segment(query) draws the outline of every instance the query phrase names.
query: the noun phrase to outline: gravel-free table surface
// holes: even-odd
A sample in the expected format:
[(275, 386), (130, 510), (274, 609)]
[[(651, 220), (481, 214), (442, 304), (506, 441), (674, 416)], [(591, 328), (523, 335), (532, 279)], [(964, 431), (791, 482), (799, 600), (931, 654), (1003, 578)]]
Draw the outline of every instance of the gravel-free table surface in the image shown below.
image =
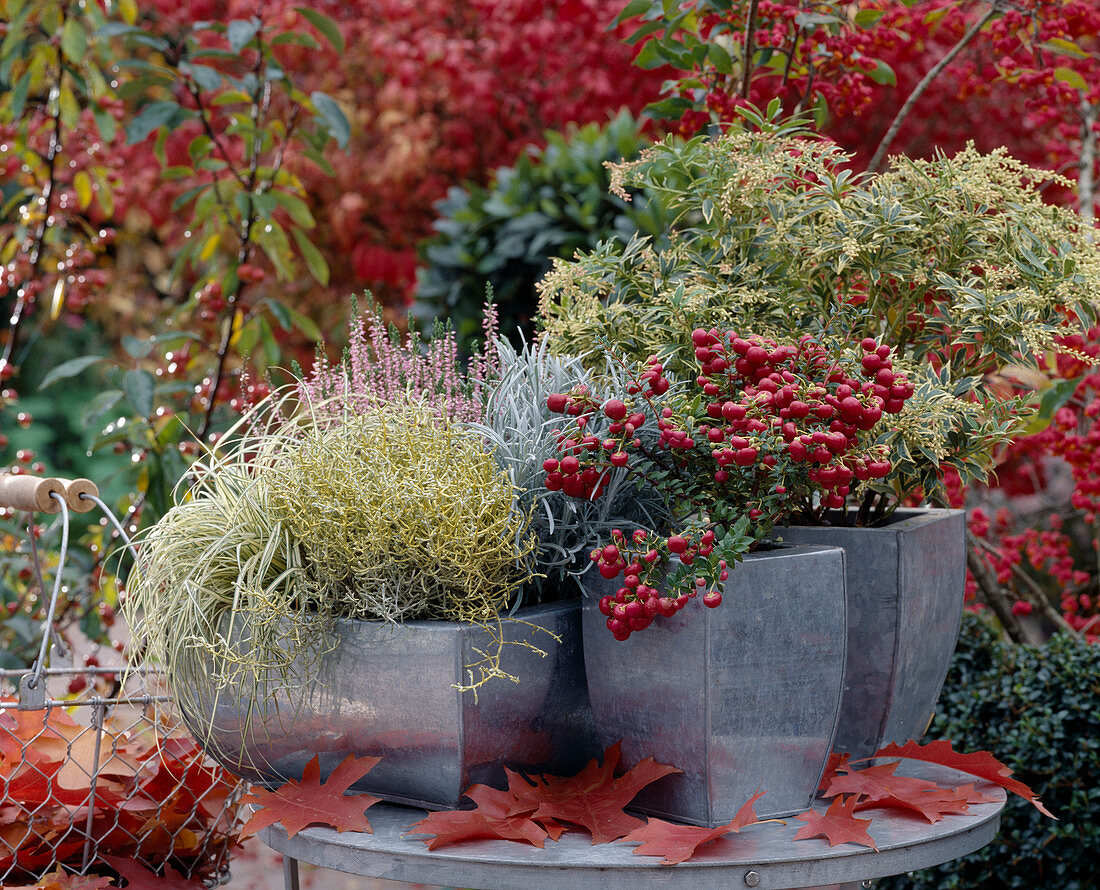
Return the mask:
[[(524, 843), (498, 840), (468, 841), (429, 851), (423, 840), (405, 835), (425, 810), (379, 803), (367, 812), (374, 833), (339, 832), (324, 827), (307, 828), (289, 840), (279, 824), (259, 832), (260, 839), (287, 858), (353, 874), (406, 882), (495, 890), (563, 887), (608, 890), (642, 890), (646, 888), (683, 888), (689, 890), (748, 887), (770, 890), (859, 885), (855, 882), (918, 869), (956, 859), (987, 844), (996, 835), (1006, 793), (995, 785), (944, 767), (908, 761), (899, 769), (899, 773), (955, 785), (974, 782), (978, 791), (994, 799), (992, 803), (974, 804), (966, 815), (947, 816), (931, 825), (918, 816), (884, 808), (869, 809), (858, 816), (873, 819), (868, 831), (879, 850), (852, 844), (829, 845), (825, 839), (792, 840), (804, 823), (794, 818), (753, 825), (701, 847), (690, 861), (671, 866), (661, 865), (659, 857), (633, 855), (634, 844), (617, 843), (592, 845), (586, 831), (566, 832), (557, 843), (548, 839), (543, 850)], [(287, 887), (292, 886), (293, 868), (287, 868)], [(817, 801), (813, 807), (824, 810), (829, 802)]]

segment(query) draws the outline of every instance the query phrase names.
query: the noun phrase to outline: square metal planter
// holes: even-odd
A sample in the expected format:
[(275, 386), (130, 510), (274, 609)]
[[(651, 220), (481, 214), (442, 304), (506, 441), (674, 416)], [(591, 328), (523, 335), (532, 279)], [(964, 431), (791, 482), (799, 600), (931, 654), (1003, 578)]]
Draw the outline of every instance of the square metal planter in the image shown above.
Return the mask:
[[(319, 755), (322, 776), (326, 776), (347, 754), (382, 756), (382, 761), (353, 788), (393, 801), (431, 808), (456, 808), (464, 790), (474, 783), (505, 784), (503, 768), (571, 774), (601, 752), (594, 732), (585, 683), (580, 634), (580, 602), (575, 600), (520, 610), (517, 621), (504, 620), (502, 627), (507, 640), (528, 642), (546, 653), (545, 657), (522, 645), (506, 645), (500, 666), (520, 680), (492, 679), (474, 693), (454, 688), (468, 682), (467, 670), (493, 642), (484, 627), (450, 622), (412, 621), (396, 626), (380, 622), (340, 621), (336, 648), (322, 658), (302, 690), (290, 694), (277, 680), (263, 685), (250, 710), (230, 692), (216, 693), (210, 680), (200, 675), (189, 681), (200, 693), (206, 711), (183, 715), (198, 740), (214, 759), (248, 780), (271, 784), (298, 777), (314, 754)], [(542, 634), (521, 621), (551, 631)]]
[(706, 608), (698, 596), (672, 618), (660, 618), (622, 643), (612, 637), (598, 608), (599, 595), (613, 591), (616, 582), (593, 583), (584, 607), (583, 625), (586, 667), (594, 717), (602, 745), (622, 740), (622, 765), (629, 768), (648, 756), (682, 770), (648, 786), (632, 806), (652, 815), (713, 827), (728, 822), (758, 789), (768, 792), (755, 805), (760, 818), (790, 815), (808, 808), (832, 748), (844, 679), (846, 628), (844, 551), (835, 547), (793, 546), (749, 555), (731, 570), (719, 608)]
[(778, 531), (784, 542), (841, 546), (847, 551), (848, 635), (847, 680), (836, 747), (857, 757), (868, 756), (887, 743), (921, 738), (929, 723), (955, 647), (962, 613), (966, 564), (965, 516), (962, 510), (899, 509), (890, 523), (878, 528), (793, 526)]

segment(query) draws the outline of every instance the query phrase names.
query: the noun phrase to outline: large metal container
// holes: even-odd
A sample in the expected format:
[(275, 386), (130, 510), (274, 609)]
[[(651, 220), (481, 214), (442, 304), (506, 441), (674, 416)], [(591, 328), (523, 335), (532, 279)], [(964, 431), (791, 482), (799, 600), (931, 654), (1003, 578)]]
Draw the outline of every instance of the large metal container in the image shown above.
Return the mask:
[(783, 540), (794, 543), (842, 546), (847, 550), (848, 638), (847, 682), (835, 747), (856, 757), (868, 756), (887, 743), (919, 739), (925, 732), (948, 669), (957, 638), (963, 604), (966, 563), (965, 520), (963, 510), (897, 510), (893, 522), (878, 528), (796, 526), (781, 530)]
[(308, 761), (317, 753), (324, 777), (348, 754), (382, 756), (382, 761), (354, 787), (391, 801), (433, 808), (457, 807), (464, 790), (474, 783), (505, 784), (503, 768), (571, 774), (599, 753), (586, 691), (580, 635), (580, 603), (575, 601), (524, 609), (501, 625), (507, 640), (527, 642), (545, 652), (545, 657), (523, 645), (506, 645), (500, 667), (520, 680), (491, 679), (474, 694), (454, 687), (468, 682), (467, 667), (481, 660), (480, 651), (493, 651), (489, 632), (475, 625), (433, 621), (411, 621), (401, 626), (369, 621), (339, 622), (336, 647), (317, 663), (315, 678), (291, 693), (278, 680), (262, 683), (250, 709), (230, 689), (217, 692), (207, 675), (186, 679), (199, 706), (183, 716), (211, 757), (252, 782), (277, 783), (300, 776)]
[(844, 679), (846, 628), (844, 551), (836, 547), (794, 546), (749, 555), (731, 570), (719, 608), (706, 608), (698, 596), (672, 618), (661, 618), (623, 642), (613, 639), (598, 608), (598, 595), (587, 598), (583, 616), (585, 660), (594, 717), (603, 745), (622, 739), (622, 759), (627, 768), (650, 756), (683, 771), (657, 780), (635, 799), (634, 806), (647, 813), (711, 827), (726, 823), (758, 789), (768, 792), (755, 806), (761, 818), (794, 814), (809, 807), (833, 744)]

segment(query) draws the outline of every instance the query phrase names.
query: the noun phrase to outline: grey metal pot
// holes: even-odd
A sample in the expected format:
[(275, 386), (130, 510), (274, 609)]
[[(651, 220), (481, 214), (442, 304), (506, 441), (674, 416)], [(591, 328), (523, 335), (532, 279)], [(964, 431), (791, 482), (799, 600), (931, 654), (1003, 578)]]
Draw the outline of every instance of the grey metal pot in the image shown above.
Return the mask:
[(792, 526), (779, 532), (786, 542), (841, 546), (847, 550), (848, 632), (847, 681), (836, 742), (837, 749), (863, 758), (888, 743), (921, 738), (929, 722), (955, 647), (962, 612), (966, 566), (965, 517), (961, 510), (898, 510), (890, 524), (877, 528)]
[(646, 813), (712, 827), (728, 822), (757, 790), (767, 790), (755, 808), (761, 818), (794, 814), (808, 808), (832, 747), (843, 689), (846, 639), (845, 553), (836, 547), (794, 546), (749, 555), (730, 572), (719, 608), (706, 608), (698, 596), (672, 618), (657, 618), (651, 626), (622, 642), (613, 639), (598, 608), (598, 596), (612, 591), (612, 584), (592, 585), (582, 613), (585, 661), (596, 729), (604, 746), (621, 739), (623, 764), (629, 768), (648, 756), (683, 770), (654, 782), (635, 799), (634, 805)]
[(520, 680), (491, 679), (474, 694), (454, 687), (467, 682), (466, 670), (492, 642), (482, 627), (451, 622), (411, 621), (401, 626), (369, 621), (339, 621), (335, 648), (323, 657), (302, 689), (290, 693), (278, 678), (262, 684), (250, 708), (229, 690), (218, 692), (209, 676), (197, 671), (185, 679), (200, 705), (182, 716), (212, 758), (248, 780), (272, 784), (298, 777), (316, 753), (324, 777), (348, 754), (382, 756), (382, 761), (354, 787), (391, 801), (433, 808), (457, 807), (463, 791), (473, 783), (505, 784), (503, 768), (571, 774), (599, 753), (586, 691), (580, 635), (580, 602), (576, 600), (520, 610), (516, 618), (557, 635), (560, 641), (517, 620), (502, 623), (506, 639), (531, 643), (545, 652), (545, 657), (521, 645), (506, 646), (500, 666)]

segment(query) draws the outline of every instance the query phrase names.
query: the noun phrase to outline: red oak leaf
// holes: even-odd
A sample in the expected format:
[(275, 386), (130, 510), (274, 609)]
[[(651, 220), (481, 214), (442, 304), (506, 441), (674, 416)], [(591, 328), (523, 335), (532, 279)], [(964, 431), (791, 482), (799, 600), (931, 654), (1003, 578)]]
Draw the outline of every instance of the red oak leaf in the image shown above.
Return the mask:
[(742, 806), (731, 822), (712, 829), (695, 826), (675, 824), (651, 817), (646, 825), (633, 831), (623, 838), (623, 842), (642, 842), (632, 852), (637, 855), (663, 856), (662, 865), (672, 865), (690, 859), (699, 847), (757, 821), (753, 804), (766, 792), (760, 790)]
[[(518, 799), (511, 789), (500, 790), (481, 784), (471, 786), (464, 794), (478, 805), (473, 810), (437, 812), (414, 824), (408, 834), (426, 834), (435, 836), (427, 842), (429, 849), (468, 839), (499, 839), (524, 841), (542, 849), (547, 835), (557, 840), (564, 828), (552, 822), (549, 827), (540, 825), (529, 818), (534, 808), (530, 807), (520, 812), (512, 812)], [(517, 773), (506, 770), (510, 784), (528, 785)]]
[(643, 787), (664, 776), (681, 771), (673, 767), (657, 763), (651, 758), (647, 758), (623, 775), (615, 779), (614, 771), (620, 760), (620, 744), (616, 743), (605, 752), (602, 765), (593, 760), (577, 775), (569, 778), (542, 776), (534, 778), (534, 784), (523, 793), (522, 802), (527, 805), (534, 800), (538, 804), (531, 818), (538, 821), (551, 820), (579, 825), (591, 832), (593, 844), (613, 841), (644, 825), (642, 821), (622, 811)]
[(954, 752), (951, 742), (946, 740), (935, 740), (923, 746), (912, 740), (901, 746), (892, 743), (876, 752), (875, 757), (899, 757), (935, 763), (965, 772), (993, 783), (1025, 799), (1045, 815), (1056, 819), (1042, 804), (1035, 793), (1023, 783), (1011, 778), (1012, 770), (985, 751), (970, 753)]
[(854, 814), (857, 797), (837, 796), (824, 814), (816, 810), (810, 810), (794, 818), (808, 823), (796, 833), (794, 840), (821, 837), (827, 838), (831, 847), (843, 843), (853, 843), (878, 849), (876, 843), (866, 832), (866, 826), (871, 824), (871, 819), (857, 819)]
[(325, 783), (321, 784), (318, 758), (316, 754), (306, 766), (301, 781), (291, 780), (274, 791), (254, 787), (240, 802), (261, 806), (262, 810), (255, 812), (241, 830), (240, 837), (244, 839), (277, 822), (281, 822), (288, 836), (292, 837), (305, 827), (316, 824), (330, 826), (341, 832), (349, 830), (373, 833), (364, 811), (380, 799), (364, 794), (345, 796), (344, 792), (355, 782), (371, 770), (382, 758), (347, 756), (333, 771)]
[(527, 842), (539, 848), (543, 847), (548, 833), (536, 823), (525, 817), (513, 817), (501, 819), (489, 819), (475, 808), (474, 810), (433, 812), (410, 827), (408, 834), (421, 834), (434, 835), (426, 842), (430, 851), (444, 845), (472, 839), (501, 839)]
[(898, 761), (836, 775), (823, 793), (826, 798), (842, 794), (854, 794), (858, 796), (857, 811), (882, 806), (914, 812), (934, 824), (946, 815), (966, 813), (970, 807), (966, 795), (923, 779), (894, 775)]
[[(533, 786), (519, 774), (505, 768), (509, 784), (509, 788), (503, 792), (486, 785), (473, 785), (465, 792), (465, 796), (474, 801), (479, 812), (489, 819), (505, 820), (520, 818), (529, 818), (538, 805), (533, 803), (524, 810), (518, 810), (520, 793)], [(553, 840), (558, 840), (565, 829), (561, 824), (551, 819), (540, 819), (539, 823), (546, 834)]]
[(954, 790), (959, 794), (962, 795), (968, 804), (986, 803), (995, 802), (996, 798), (976, 791), (976, 787), (974, 783), (970, 783), (959, 787)]
[(546, 837), (557, 840), (565, 829), (561, 822), (568, 822), (588, 829), (593, 834), (593, 843), (609, 842), (645, 825), (642, 821), (623, 812), (623, 807), (646, 785), (664, 775), (678, 770), (646, 760), (619, 778), (615, 778), (614, 771), (620, 760), (620, 749), (618, 743), (606, 751), (602, 763), (593, 760), (575, 777), (540, 776), (530, 779), (506, 768), (508, 789), (502, 790), (483, 785), (473, 785), (464, 793), (478, 806), (472, 810), (433, 813), (416, 823), (408, 833), (435, 835), (428, 843), (430, 849), (467, 839), (495, 838), (524, 841), (542, 848)]
[(99, 858), (105, 862), (127, 882), (124, 886), (127, 890), (201, 890), (204, 886), (200, 880), (185, 878), (166, 863), (163, 876), (158, 876), (133, 859), (101, 854)]
[(822, 791), (826, 789), (833, 778), (835, 778), (839, 770), (848, 768), (848, 763), (850, 758), (850, 754), (846, 752), (840, 753), (833, 751), (830, 754), (819, 785), (818, 790)]

